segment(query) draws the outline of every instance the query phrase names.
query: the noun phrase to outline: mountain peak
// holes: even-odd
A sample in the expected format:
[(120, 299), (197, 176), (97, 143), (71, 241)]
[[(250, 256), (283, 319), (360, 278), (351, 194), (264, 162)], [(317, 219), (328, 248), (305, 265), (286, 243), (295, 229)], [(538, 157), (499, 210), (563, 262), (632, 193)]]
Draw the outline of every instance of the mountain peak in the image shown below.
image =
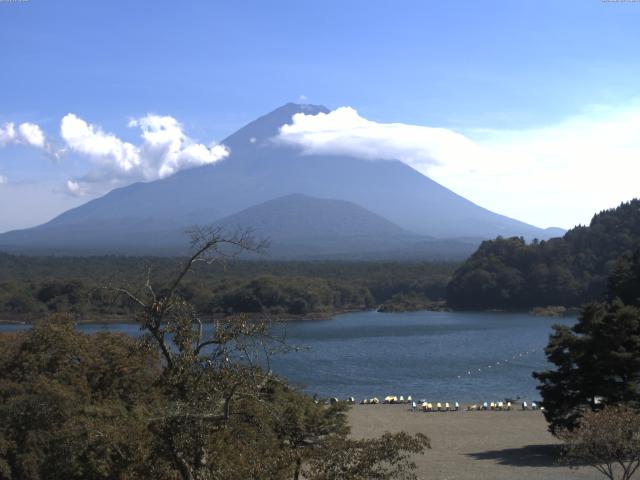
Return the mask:
[(278, 113), (282, 113), (288, 115), (293, 115), (297, 113), (303, 113), (309, 115), (315, 115), (319, 113), (329, 113), (330, 110), (326, 107), (322, 105), (308, 104), (300, 104), (289, 102), (266, 115), (267, 116), (273, 115)]
[(309, 115), (315, 115), (319, 113), (329, 113), (329, 109), (321, 105), (305, 104), (287, 103), (264, 115), (243, 127), (232, 135), (221, 142), (229, 147), (233, 150), (243, 150), (252, 145), (256, 144), (260, 144), (276, 136), (283, 125), (291, 123), (293, 115), (299, 113), (303, 113)]

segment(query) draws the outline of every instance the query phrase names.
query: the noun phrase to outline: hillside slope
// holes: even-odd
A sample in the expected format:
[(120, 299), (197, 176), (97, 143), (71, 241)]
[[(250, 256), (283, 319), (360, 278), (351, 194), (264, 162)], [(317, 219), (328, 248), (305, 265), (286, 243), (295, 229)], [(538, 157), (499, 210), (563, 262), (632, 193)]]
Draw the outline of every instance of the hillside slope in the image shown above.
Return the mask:
[(635, 199), (616, 208), (602, 212), (594, 216), (589, 226), (580, 226), (570, 230), (561, 238), (527, 244), (518, 238), (502, 238), (483, 242), (479, 249), (456, 271), (447, 289), (447, 303), (454, 308), (469, 309), (528, 309), (536, 306), (559, 305), (574, 307), (589, 301), (601, 300), (606, 294), (608, 277), (625, 255), (629, 255), (640, 248), (640, 200)]

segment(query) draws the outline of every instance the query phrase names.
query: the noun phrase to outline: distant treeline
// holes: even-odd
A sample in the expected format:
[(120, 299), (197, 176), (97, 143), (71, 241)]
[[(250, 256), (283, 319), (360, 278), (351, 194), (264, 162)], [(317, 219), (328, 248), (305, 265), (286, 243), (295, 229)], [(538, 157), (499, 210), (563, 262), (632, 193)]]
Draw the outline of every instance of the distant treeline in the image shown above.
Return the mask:
[[(369, 309), (386, 303), (386, 309), (392, 309), (396, 299), (413, 298), (417, 306), (444, 299), (447, 284), (457, 265), (453, 263), (353, 262), (322, 261), (308, 262), (236, 261), (225, 265), (197, 265), (181, 287), (181, 295), (205, 314), (250, 313), (265, 312), (281, 315), (327, 315), (344, 310)], [(82, 320), (98, 320), (113, 316), (129, 316), (133, 310), (129, 302), (112, 294), (108, 287), (123, 287), (135, 291), (144, 288), (148, 275), (157, 288), (162, 288), (163, 282), (177, 271), (184, 259), (157, 257), (31, 257), (0, 254), (0, 320), (29, 320), (49, 313), (72, 313)]]
[(640, 248), (640, 200), (636, 199), (595, 215), (589, 226), (579, 226), (568, 231), (563, 237), (544, 241), (534, 241), (528, 245), (522, 238), (500, 238), (483, 242), (479, 248), (455, 273), (447, 289), (447, 302), (450, 307), (461, 309), (529, 309), (537, 306), (558, 305), (575, 308), (586, 302), (602, 300), (606, 296), (608, 278), (613, 273), (630, 268), (633, 253)]

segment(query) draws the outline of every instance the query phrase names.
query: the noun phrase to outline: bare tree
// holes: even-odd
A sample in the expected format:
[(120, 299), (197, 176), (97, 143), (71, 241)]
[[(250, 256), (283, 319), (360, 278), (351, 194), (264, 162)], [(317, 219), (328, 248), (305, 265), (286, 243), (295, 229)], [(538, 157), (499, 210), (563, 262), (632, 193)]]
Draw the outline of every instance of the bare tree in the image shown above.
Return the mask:
[(260, 353), (268, 353), (268, 345), (273, 339), (269, 334), (269, 326), (266, 322), (239, 316), (215, 320), (207, 324), (180, 294), (181, 285), (197, 263), (223, 263), (243, 252), (261, 252), (267, 244), (255, 240), (249, 230), (226, 236), (219, 228), (197, 227), (190, 231), (192, 253), (171, 280), (159, 286), (154, 283), (149, 269), (144, 287), (137, 290), (119, 287), (113, 290), (129, 299), (138, 307), (137, 320), (159, 349), (165, 365), (162, 382), (169, 403), (156, 415), (149, 418), (150, 426), (162, 441), (160, 446), (166, 457), (171, 458), (184, 480), (207, 480), (214, 477), (215, 459), (209, 458), (207, 447), (214, 432), (225, 428), (235, 411), (233, 403), (248, 397), (257, 398), (261, 390), (271, 377), (270, 371), (265, 371), (256, 360)]
[(611, 480), (628, 480), (632, 478), (640, 465), (640, 416), (637, 410), (624, 406), (608, 406), (601, 411), (585, 411), (578, 427), (572, 430), (565, 429), (559, 432), (558, 436), (563, 442), (563, 460), (572, 467), (587, 465), (594, 467), (606, 477)]
[[(268, 363), (270, 354), (275, 350), (288, 350), (287, 345), (270, 335), (270, 318), (248, 319), (243, 315), (215, 320), (207, 324), (181, 295), (181, 284), (198, 263), (222, 263), (246, 251), (259, 252), (265, 248), (265, 243), (255, 241), (249, 231), (227, 236), (217, 228), (199, 227), (191, 232), (193, 252), (170, 281), (161, 286), (154, 284), (150, 269), (141, 289), (116, 288), (115, 292), (126, 297), (138, 307), (137, 320), (158, 350), (163, 366), (159, 381), (162, 394), (160, 405), (148, 419), (148, 427), (154, 439), (157, 456), (165, 461), (185, 480), (207, 480), (235, 478), (298, 478), (304, 473), (307, 478), (381, 479), (415, 479), (415, 467), (409, 455), (422, 453), (428, 446), (428, 439), (422, 435), (410, 436), (403, 433), (370, 440), (349, 440), (344, 406), (325, 407), (300, 394), (272, 375)], [(241, 477), (236, 476), (239, 465), (228, 465), (224, 443), (228, 438), (232, 443), (247, 435), (258, 446), (267, 436), (271, 446), (267, 453), (252, 452), (240, 455), (244, 463), (255, 464), (255, 469)]]

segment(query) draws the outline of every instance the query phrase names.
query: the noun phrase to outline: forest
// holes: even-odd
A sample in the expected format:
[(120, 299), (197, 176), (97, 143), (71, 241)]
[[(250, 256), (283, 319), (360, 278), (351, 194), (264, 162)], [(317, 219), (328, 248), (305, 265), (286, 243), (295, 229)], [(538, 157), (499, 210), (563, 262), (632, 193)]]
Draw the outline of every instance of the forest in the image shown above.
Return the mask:
[[(182, 284), (180, 294), (205, 315), (222, 315), (238, 313), (266, 313), (282, 316), (327, 316), (344, 311), (371, 309), (381, 306), (386, 310), (424, 308), (444, 299), (447, 283), (456, 267), (456, 263), (352, 262), (324, 261), (308, 262), (243, 261), (237, 260), (221, 265), (196, 265)], [(0, 254), (0, 321), (29, 321), (48, 314), (72, 314), (77, 321), (121, 321), (132, 312), (132, 305), (121, 298), (112, 297), (107, 293), (109, 287), (143, 283), (148, 275), (159, 281), (174, 274), (183, 258), (107, 256), (95, 257), (34, 257)]]
[(607, 290), (607, 279), (614, 271), (628, 268), (633, 254), (640, 248), (640, 200), (635, 199), (614, 209), (604, 211), (595, 215), (588, 226), (578, 226), (570, 230), (561, 238), (528, 243), (522, 238), (500, 238), (483, 242), (477, 251), (456, 270), (447, 288), (446, 300), (449, 306), (456, 309), (495, 309), (522, 310), (542, 306), (559, 305), (567, 307), (577, 307), (587, 302), (604, 300)]

